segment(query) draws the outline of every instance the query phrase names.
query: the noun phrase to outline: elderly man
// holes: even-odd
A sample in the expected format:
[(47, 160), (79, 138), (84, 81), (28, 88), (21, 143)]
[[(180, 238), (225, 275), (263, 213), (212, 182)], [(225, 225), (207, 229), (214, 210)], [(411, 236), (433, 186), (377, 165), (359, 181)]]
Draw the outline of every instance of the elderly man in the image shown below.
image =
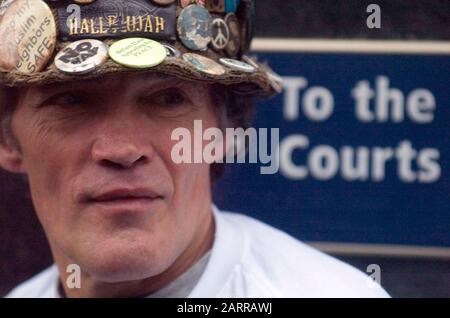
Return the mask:
[[(271, 96), (280, 90), (280, 82), (270, 69), (245, 56), (251, 40), (252, 1), (195, 1), (153, 0), (115, 1), (109, 0), (67, 1), (17, 0), (3, 2), (0, 21), (1, 111), (2, 130), (0, 152), (0, 164), (4, 169), (27, 176), (35, 210), (48, 238), (55, 264), (13, 290), (8, 297), (326, 297), (370, 297), (387, 296), (380, 287), (374, 287), (362, 273), (299, 242), (278, 230), (243, 215), (221, 212), (211, 202), (211, 186), (222, 170), (221, 163), (175, 163), (171, 155), (175, 142), (171, 137), (174, 130), (181, 127), (194, 131), (194, 121), (201, 120), (204, 128), (247, 127), (253, 98)], [(72, 276), (79, 269), (79, 283), (73, 284)]]

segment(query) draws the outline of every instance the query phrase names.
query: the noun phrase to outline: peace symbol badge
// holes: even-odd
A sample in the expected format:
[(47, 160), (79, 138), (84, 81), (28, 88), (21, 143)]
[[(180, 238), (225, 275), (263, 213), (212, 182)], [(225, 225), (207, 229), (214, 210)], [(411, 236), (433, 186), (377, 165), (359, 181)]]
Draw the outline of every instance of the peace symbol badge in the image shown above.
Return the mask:
[(227, 25), (223, 19), (217, 18), (213, 20), (212, 25), (212, 39), (211, 44), (214, 49), (219, 50), (225, 49), (229, 41), (230, 35), (229, 29)]

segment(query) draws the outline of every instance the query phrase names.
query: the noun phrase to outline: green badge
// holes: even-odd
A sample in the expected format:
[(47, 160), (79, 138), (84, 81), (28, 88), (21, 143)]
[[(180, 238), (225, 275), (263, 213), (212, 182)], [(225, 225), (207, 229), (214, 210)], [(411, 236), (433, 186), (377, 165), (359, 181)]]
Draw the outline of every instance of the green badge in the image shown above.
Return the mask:
[(127, 38), (116, 42), (109, 48), (109, 57), (117, 63), (132, 68), (149, 68), (157, 65), (163, 62), (167, 55), (167, 52), (164, 46), (156, 41), (144, 38)]

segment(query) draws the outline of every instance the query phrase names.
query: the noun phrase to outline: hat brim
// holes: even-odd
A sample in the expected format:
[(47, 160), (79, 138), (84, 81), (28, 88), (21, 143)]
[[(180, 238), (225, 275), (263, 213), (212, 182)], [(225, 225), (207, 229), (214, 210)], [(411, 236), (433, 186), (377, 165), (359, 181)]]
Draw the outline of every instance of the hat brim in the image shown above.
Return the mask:
[[(249, 73), (228, 68), (224, 66), (225, 73), (221, 75), (214, 75), (205, 73), (198, 70), (192, 65), (184, 60), (180, 57), (168, 57), (160, 64), (151, 68), (139, 69), (135, 69), (126, 67), (119, 64), (110, 59), (87, 74), (72, 74), (62, 72), (56, 68), (55, 64), (51, 62), (47, 68), (43, 71), (30, 74), (26, 74), (14, 71), (6, 72), (0, 72), (0, 83), (7, 86), (20, 87), (34, 85), (42, 85), (87, 79), (99, 78), (116, 73), (133, 72), (154, 72), (177, 77), (186, 80), (215, 84), (221, 84), (229, 87), (238, 93), (245, 94), (258, 98), (265, 98), (273, 96), (278, 93), (270, 76), (267, 66), (255, 61), (258, 66), (254, 72)], [(198, 54), (205, 56), (217, 62), (221, 56), (210, 50), (206, 52), (199, 52)], [(176, 46), (181, 54), (189, 52), (181, 46)], [(59, 43), (60, 48), (64, 47), (64, 43)], [(110, 45), (112, 41), (104, 41)]]

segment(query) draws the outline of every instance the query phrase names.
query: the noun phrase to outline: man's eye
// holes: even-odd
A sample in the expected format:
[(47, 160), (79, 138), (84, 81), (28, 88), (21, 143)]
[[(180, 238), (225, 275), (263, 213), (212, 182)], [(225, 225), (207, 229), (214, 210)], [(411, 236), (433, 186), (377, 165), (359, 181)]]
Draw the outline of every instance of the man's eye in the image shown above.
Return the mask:
[(183, 93), (177, 90), (168, 90), (154, 94), (146, 99), (146, 103), (151, 103), (155, 105), (166, 106), (176, 106), (183, 105), (187, 100)]
[(75, 92), (72, 92), (68, 93), (64, 93), (53, 96), (47, 100), (44, 104), (48, 105), (57, 106), (67, 107), (78, 106), (86, 104), (88, 100), (87, 96), (81, 93)]

